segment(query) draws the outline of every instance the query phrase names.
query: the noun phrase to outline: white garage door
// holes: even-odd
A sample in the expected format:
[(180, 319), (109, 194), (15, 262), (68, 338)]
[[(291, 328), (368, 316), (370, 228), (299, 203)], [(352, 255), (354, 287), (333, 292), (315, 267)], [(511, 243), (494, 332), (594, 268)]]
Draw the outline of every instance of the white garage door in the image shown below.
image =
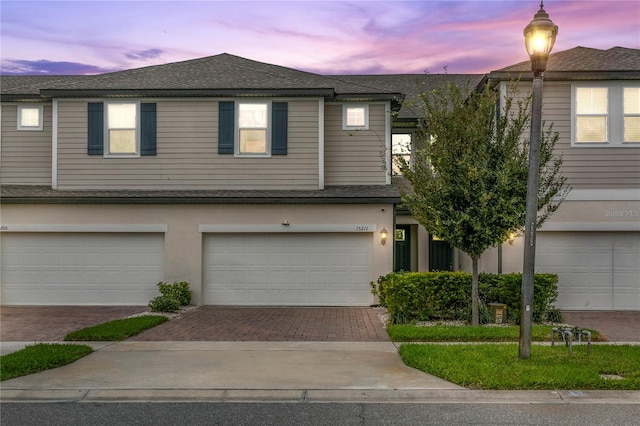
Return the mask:
[(99, 234), (67, 233), (4, 233), (0, 236), (2, 251), (2, 303), (10, 305), (145, 305), (158, 294), (155, 284), (163, 279), (163, 234), (103, 233)]
[(563, 309), (584, 310), (640, 310), (640, 232), (540, 232), (537, 237), (536, 270), (542, 272), (550, 272), (557, 273), (559, 277), (559, 297), (556, 306)]
[(369, 287), (372, 259), (371, 247), (372, 236), (365, 233), (321, 234), (208, 234), (204, 240), (204, 303), (218, 305), (333, 306), (367, 306), (373, 302)]

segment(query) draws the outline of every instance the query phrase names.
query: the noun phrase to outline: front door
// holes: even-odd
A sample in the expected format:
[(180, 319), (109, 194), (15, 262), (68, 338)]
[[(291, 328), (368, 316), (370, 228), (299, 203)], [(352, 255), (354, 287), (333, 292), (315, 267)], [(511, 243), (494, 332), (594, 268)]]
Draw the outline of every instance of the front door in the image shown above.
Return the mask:
[(448, 242), (440, 239), (429, 234), (429, 271), (453, 271), (453, 252), (452, 248)]
[(410, 238), (410, 225), (396, 225), (394, 236), (395, 245), (395, 249), (394, 272), (407, 271), (411, 271), (411, 261)]

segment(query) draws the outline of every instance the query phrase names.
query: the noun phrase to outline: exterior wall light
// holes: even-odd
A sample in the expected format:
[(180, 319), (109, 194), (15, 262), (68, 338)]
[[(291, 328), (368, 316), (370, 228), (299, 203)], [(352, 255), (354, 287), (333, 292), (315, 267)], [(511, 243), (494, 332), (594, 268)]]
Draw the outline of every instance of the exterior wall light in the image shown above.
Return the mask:
[(388, 236), (388, 232), (384, 226), (380, 232), (381, 244), (384, 246), (386, 243)]
[(508, 241), (509, 245), (513, 245), (514, 242), (517, 236), (515, 233), (511, 233), (510, 235), (509, 233)]

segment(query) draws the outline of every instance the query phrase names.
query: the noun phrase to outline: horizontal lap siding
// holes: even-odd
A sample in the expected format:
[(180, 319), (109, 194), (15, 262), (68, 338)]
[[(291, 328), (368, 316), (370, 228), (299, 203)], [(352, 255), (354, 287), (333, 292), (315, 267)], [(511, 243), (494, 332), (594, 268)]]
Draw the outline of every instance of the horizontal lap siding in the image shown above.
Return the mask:
[(50, 185), (52, 173), (52, 105), (44, 105), (43, 131), (17, 131), (17, 105), (2, 105), (1, 154), (0, 181), (4, 185)]
[(63, 189), (79, 188), (140, 189), (314, 189), (318, 187), (318, 102), (314, 100), (301, 100), (289, 101), (288, 134), (288, 155), (265, 158), (236, 158), (232, 154), (218, 155), (218, 102), (214, 100), (157, 101), (157, 155), (125, 159), (108, 158), (87, 155), (87, 101), (60, 102), (60, 131), (58, 147), (59, 187)]
[(385, 155), (385, 104), (372, 104), (369, 108), (369, 130), (342, 130), (342, 105), (326, 105), (325, 112), (325, 185), (354, 185), (385, 184), (386, 174), (383, 168)]
[[(592, 148), (571, 146), (571, 83), (544, 82), (543, 99), (543, 119), (548, 124), (553, 123), (553, 129), (559, 133), (559, 139), (556, 145), (556, 152), (563, 155), (563, 162), (562, 171), (572, 189), (612, 189), (637, 188), (640, 181), (640, 147), (606, 147)], [(530, 85), (522, 88), (530, 91)]]

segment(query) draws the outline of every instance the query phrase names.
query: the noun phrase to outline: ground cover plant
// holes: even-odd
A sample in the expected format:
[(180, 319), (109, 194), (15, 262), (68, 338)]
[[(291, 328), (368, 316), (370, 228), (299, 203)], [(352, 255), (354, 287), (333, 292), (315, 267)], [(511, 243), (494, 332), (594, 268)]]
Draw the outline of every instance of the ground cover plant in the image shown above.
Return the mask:
[[(392, 340), (398, 342), (517, 342), (519, 339), (519, 327), (515, 326), (462, 326), (446, 325), (422, 326), (398, 324), (387, 326), (387, 332)], [(551, 335), (552, 327), (545, 325), (534, 325), (532, 328), (532, 340), (538, 342), (551, 340)], [(596, 340), (599, 335), (597, 332), (592, 332), (592, 340)]]
[(66, 341), (121, 341), (138, 334), (145, 330), (160, 324), (168, 320), (167, 317), (160, 315), (146, 315), (137, 317), (115, 320), (78, 330), (67, 334), (64, 339)]
[[(534, 345), (531, 350), (531, 359), (519, 359), (517, 344), (440, 345), (436, 344), (404, 344), (399, 347), (399, 352), (405, 364), (462, 386), (473, 389), (534, 390), (538, 389), (627, 390), (640, 390), (640, 346), (618, 346), (600, 345), (592, 346), (590, 354), (586, 354), (586, 345), (573, 345), (573, 355), (569, 355), (565, 345), (548, 346)], [(614, 375), (622, 379), (604, 378), (603, 375)]]
[(36, 344), (27, 346), (23, 349), (0, 357), (0, 381), (6, 380), (66, 365), (75, 361), (87, 355), (94, 350), (90, 347), (85, 345), (38, 343)]

